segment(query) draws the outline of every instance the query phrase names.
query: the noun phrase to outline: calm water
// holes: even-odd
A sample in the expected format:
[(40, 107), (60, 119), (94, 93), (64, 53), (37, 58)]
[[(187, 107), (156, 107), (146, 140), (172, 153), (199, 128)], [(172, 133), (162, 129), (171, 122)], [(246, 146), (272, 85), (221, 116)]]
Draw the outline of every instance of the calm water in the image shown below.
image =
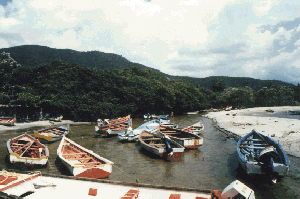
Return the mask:
[[(117, 137), (105, 138), (100, 138), (95, 134), (94, 125), (71, 126), (71, 132), (68, 137), (81, 145), (114, 162), (113, 172), (108, 179), (111, 180), (152, 184), (171, 186), (177, 186), (206, 189), (213, 189), (222, 190), (230, 183), (237, 178), (255, 191), (256, 198), (260, 199), (285, 198), (300, 198), (300, 158), (290, 157), (291, 165), (289, 174), (276, 184), (272, 186), (262, 178), (252, 178), (248, 176), (238, 167), (238, 163), (236, 149), (236, 141), (230, 139), (226, 139), (226, 135), (215, 129), (211, 120), (198, 115), (191, 115), (189, 116), (176, 116), (171, 118), (171, 121), (178, 124), (180, 128), (188, 126), (201, 120), (205, 124), (205, 129), (203, 133), (204, 139), (204, 145), (195, 150), (186, 150), (183, 154), (180, 162), (167, 162), (150, 154), (146, 151), (142, 149), (138, 143), (119, 143)], [(6, 142), (8, 139), (26, 132), (22, 130), (20, 131), (8, 131), (0, 132), (0, 152), (0, 167), (5, 169), (28, 170), (28, 168), (20, 167), (8, 164), (5, 159), (7, 155)], [(49, 163), (47, 167), (35, 169), (46, 173), (71, 175), (60, 162), (57, 158), (56, 152), (59, 142), (48, 144), (50, 152)], [(145, 122), (143, 119), (133, 119), (133, 129)], [(28, 134), (33, 134), (33, 130), (42, 128), (40, 127), (27, 129)]]

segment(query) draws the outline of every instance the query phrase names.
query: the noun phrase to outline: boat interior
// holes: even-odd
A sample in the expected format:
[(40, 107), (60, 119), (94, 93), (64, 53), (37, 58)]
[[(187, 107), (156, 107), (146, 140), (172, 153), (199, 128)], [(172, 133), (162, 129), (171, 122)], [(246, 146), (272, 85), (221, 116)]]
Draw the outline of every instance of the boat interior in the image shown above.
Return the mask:
[(10, 144), (11, 150), (14, 152), (12, 153), (16, 153), (21, 157), (26, 157), (37, 158), (44, 157), (46, 156), (46, 152), (45, 147), (35, 140), (28, 137), (24, 135), (23, 137), (11, 140)]
[(69, 161), (69, 162), (73, 162), (76, 165), (84, 165), (84, 167), (89, 167), (103, 164), (107, 163), (104, 161), (99, 159), (83, 150), (76, 146), (66, 141), (65, 142), (62, 147), (61, 151), (62, 153), (62, 157)]

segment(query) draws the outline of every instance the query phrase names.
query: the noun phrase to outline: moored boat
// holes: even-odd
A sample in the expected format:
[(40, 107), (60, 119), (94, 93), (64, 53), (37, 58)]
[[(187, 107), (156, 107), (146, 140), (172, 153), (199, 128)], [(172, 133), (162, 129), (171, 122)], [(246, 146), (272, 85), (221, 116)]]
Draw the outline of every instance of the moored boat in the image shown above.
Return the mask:
[(63, 118), (63, 117), (61, 114), (60, 116), (54, 117), (49, 118), (50, 121), (59, 122), (61, 122)]
[(158, 156), (167, 160), (175, 159), (176, 158), (180, 158), (180, 157), (184, 151), (184, 147), (166, 136), (162, 136), (158, 134), (154, 133), (151, 133), (145, 130), (140, 133), (139, 137), (139, 141), (141, 145), (141, 147), (150, 152)]
[(274, 140), (269, 137), (262, 134), (254, 130), (238, 140), (237, 145), (237, 150), (240, 164), (243, 168), (248, 174), (266, 174), (270, 178), (271, 178), (273, 182), (276, 182), (276, 177), (283, 176), (288, 173), (289, 168), (290, 164), (288, 157), (279, 143), (275, 142)]
[(204, 124), (201, 122), (199, 122), (194, 124), (190, 126), (189, 126), (186, 128), (182, 129), (183, 131), (190, 132), (195, 134), (199, 134), (200, 132), (204, 130)]
[(50, 126), (49, 128), (43, 129), (36, 131), (34, 131), (34, 135), (36, 138), (41, 140), (41, 142), (52, 142), (60, 140), (63, 136), (67, 136), (68, 135), (70, 130), (69, 125), (68, 123), (67, 125), (63, 125), (56, 127), (52, 127)]
[(107, 178), (111, 174), (112, 170), (112, 164), (114, 163), (107, 159), (100, 156), (92, 151), (85, 148), (64, 136), (61, 141), (59, 146), (57, 150), (57, 154), (62, 162), (75, 177), (94, 178), (96, 179), (101, 178)]
[(33, 137), (26, 133), (21, 135), (14, 138), (8, 140), (7, 143), (7, 148), (9, 155), (9, 159), (11, 163), (19, 163), (17, 162), (23, 163), (27, 165), (46, 165), (48, 160), (49, 155), (49, 151), (47, 147), (39, 142), (39, 140)]
[(159, 199), (172, 198), (185, 198), (208, 199), (218, 199), (239, 198), (255, 199), (254, 191), (238, 180), (236, 180), (229, 184), (223, 191), (202, 189), (196, 188), (174, 187), (137, 183), (110, 181), (105, 181), (98, 179), (90, 179), (80, 178), (80, 179), (68, 176), (55, 175), (45, 175), (40, 173), (28, 174), (2, 171), (0, 174), (0, 178), (6, 180), (0, 184), (0, 190), (3, 197), (8, 198), (25, 198), (38, 199), (43, 198), (47, 199), (54, 198), (99, 198), (140, 199), (155, 198)]
[(95, 131), (100, 135), (104, 137), (113, 135), (117, 135), (124, 132), (130, 127), (132, 126), (132, 123), (130, 115), (128, 115), (128, 116), (120, 118), (110, 120), (106, 119), (103, 121), (100, 119), (97, 120), (97, 126), (95, 126)]
[(287, 114), (292, 115), (300, 115), (300, 110), (295, 111), (297, 110), (289, 110), (288, 109)]
[(199, 111), (193, 111), (191, 112), (186, 112), (183, 114), (188, 115), (195, 115), (199, 113)]
[(156, 120), (156, 122), (160, 124), (161, 125), (162, 125), (174, 128), (178, 128), (178, 125), (170, 121), (170, 119), (166, 116), (165, 115), (158, 117)]
[(14, 117), (3, 116), (1, 117), (0, 118), (0, 125), (13, 126), (16, 122), (16, 118)]
[(203, 137), (195, 134), (178, 129), (176, 129), (160, 125), (159, 127), (159, 131), (162, 135), (166, 135), (171, 139), (183, 146), (187, 149), (195, 149), (203, 145)]
[(137, 128), (133, 130), (132, 130), (131, 126), (126, 132), (122, 133), (119, 133), (118, 135), (119, 141), (124, 142), (130, 142), (137, 141), (139, 136), (142, 131), (146, 130), (152, 132), (154, 132), (158, 130), (158, 126), (160, 125), (153, 120), (151, 121), (149, 121), (141, 125)]

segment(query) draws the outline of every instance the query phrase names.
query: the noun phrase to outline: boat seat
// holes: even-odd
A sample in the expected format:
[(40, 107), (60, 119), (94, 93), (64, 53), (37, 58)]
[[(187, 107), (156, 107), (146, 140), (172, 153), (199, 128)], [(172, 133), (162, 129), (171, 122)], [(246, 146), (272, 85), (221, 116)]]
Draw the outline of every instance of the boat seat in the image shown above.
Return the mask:
[(181, 199), (181, 194), (170, 194), (169, 199)]
[(122, 199), (137, 199), (140, 191), (138, 190), (140, 189), (131, 189), (125, 193), (121, 198)]

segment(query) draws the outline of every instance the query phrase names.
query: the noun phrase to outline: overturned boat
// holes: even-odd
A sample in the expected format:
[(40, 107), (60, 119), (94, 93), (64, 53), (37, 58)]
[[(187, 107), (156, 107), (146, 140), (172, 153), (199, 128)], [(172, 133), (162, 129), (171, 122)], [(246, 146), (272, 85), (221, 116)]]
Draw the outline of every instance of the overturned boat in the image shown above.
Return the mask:
[(9, 155), (9, 159), (11, 163), (23, 163), (27, 165), (46, 165), (48, 160), (49, 155), (49, 151), (47, 147), (39, 142), (39, 140), (38, 140), (26, 133), (21, 135), (14, 138), (8, 140), (7, 143), (7, 148)]
[(94, 178), (96, 179), (101, 178), (107, 178), (111, 174), (112, 170), (112, 164), (114, 163), (107, 159), (100, 156), (92, 151), (85, 148), (64, 136), (61, 141), (59, 146), (57, 150), (57, 154), (59, 158), (60, 158), (62, 162), (67, 168), (75, 177)]
[(262, 134), (254, 130), (238, 140), (237, 145), (237, 150), (240, 164), (245, 171), (249, 174), (267, 174), (271, 178), (273, 182), (276, 182), (277, 176), (283, 176), (288, 173), (289, 168), (290, 164), (288, 157), (279, 143), (275, 142), (274, 140), (269, 137)]

